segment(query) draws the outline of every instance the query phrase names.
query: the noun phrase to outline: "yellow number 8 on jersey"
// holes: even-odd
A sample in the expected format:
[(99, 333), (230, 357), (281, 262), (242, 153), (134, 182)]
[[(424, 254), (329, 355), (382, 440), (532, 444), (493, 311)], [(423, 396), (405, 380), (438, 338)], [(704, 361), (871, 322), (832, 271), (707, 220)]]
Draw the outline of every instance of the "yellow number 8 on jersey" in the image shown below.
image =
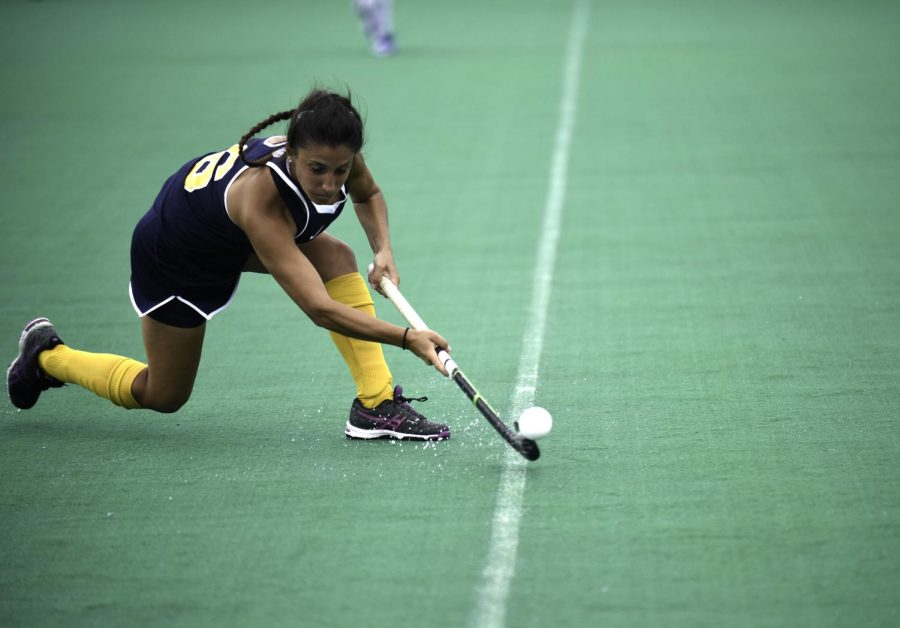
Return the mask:
[[(216, 153), (208, 155), (199, 160), (185, 178), (184, 188), (188, 193), (206, 187), (214, 177), (216, 181), (221, 180), (234, 164), (238, 156), (239, 150), (237, 143), (226, 150)], [(213, 167), (227, 154), (227, 159), (216, 167)]]

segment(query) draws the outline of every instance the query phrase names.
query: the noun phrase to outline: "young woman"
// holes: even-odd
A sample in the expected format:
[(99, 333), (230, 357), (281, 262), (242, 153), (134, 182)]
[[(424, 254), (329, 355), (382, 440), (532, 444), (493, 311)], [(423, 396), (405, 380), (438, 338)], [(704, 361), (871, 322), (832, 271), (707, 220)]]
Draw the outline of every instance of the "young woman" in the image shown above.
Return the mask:
[[(258, 123), (232, 147), (189, 161), (165, 182), (151, 209), (140, 220), (132, 237), (130, 297), (141, 319), (148, 364), (125, 357), (74, 350), (63, 343), (52, 324), (43, 317), (30, 322), (21, 333), (18, 355), (7, 371), (8, 396), (17, 408), (31, 408), (45, 389), (75, 383), (123, 407), (175, 413), (190, 398), (199, 364), (206, 322), (230, 303), (242, 272), (268, 272), (316, 325), (327, 328), (358, 388), (344, 432), (354, 438), (405, 438), (438, 440), (450, 437), (448, 426), (430, 422), (411, 407), (385, 364), (381, 342), (410, 350), (444, 374), (434, 348), (449, 346), (438, 333), (399, 327), (375, 318), (373, 302), (350, 246), (323, 231), (340, 215), (349, 197), (374, 253), (374, 268), (367, 278), (376, 287), (384, 274), (399, 282), (390, 242), (385, 201), (362, 157), (363, 123), (349, 98), (330, 91), (314, 90), (293, 110), (275, 114)], [(253, 137), (278, 121), (288, 121), (287, 136)]]

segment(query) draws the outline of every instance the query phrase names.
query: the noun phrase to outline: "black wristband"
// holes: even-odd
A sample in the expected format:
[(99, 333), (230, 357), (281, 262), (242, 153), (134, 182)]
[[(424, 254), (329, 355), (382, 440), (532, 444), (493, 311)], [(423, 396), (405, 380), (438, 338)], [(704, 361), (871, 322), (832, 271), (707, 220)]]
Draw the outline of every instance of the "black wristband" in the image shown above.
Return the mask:
[(406, 350), (407, 348), (406, 342), (407, 338), (407, 335), (410, 329), (411, 328), (407, 327), (404, 332), (401, 345), (402, 350)]

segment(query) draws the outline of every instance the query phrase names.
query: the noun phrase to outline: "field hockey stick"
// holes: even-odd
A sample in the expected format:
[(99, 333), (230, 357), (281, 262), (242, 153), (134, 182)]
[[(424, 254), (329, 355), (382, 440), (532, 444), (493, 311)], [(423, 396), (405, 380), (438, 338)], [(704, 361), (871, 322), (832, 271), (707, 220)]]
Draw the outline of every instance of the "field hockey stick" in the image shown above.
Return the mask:
[[(541, 454), (536, 442), (523, 436), (509, 428), (482, 396), (448, 353), (441, 348), (437, 346), (439, 359), (448, 373), (450, 378), (454, 380), (481, 413), (506, 442), (524, 457), (530, 461), (537, 460)], [(413, 329), (418, 330), (425, 330), (429, 329), (422, 319), (388, 276), (384, 275), (380, 282), (381, 291), (392, 303)]]

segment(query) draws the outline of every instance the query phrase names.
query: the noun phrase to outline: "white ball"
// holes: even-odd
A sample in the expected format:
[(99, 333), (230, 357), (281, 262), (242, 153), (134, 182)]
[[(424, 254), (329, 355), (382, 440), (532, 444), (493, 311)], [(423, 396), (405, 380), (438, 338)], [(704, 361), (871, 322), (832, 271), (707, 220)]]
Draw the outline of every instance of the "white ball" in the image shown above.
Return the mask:
[(524, 410), (519, 417), (517, 423), (517, 427), (520, 434), (525, 437), (534, 440), (542, 438), (551, 431), (553, 422), (551, 414), (545, 409), (541, 407), (534, 406)]

